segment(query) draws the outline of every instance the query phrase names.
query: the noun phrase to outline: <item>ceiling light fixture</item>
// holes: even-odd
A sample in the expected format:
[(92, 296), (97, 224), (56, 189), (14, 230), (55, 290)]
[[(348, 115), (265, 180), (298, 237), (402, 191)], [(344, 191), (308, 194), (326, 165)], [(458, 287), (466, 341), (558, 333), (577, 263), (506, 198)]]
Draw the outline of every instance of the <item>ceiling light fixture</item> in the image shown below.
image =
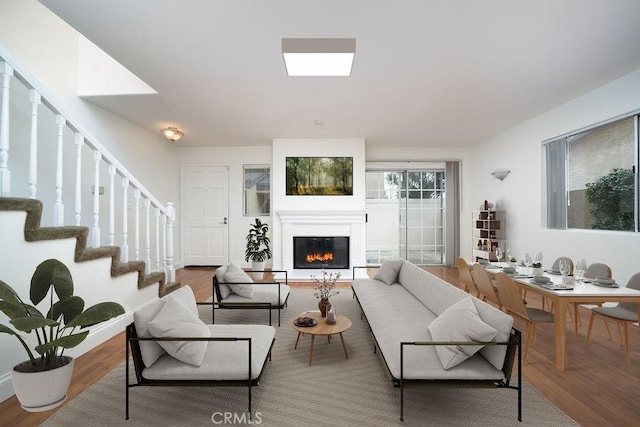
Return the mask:
[(174, 142), (180, 139), (184, 134), (185, 133), (179, 130), (175, 127), (168, 127), (163, 129), (162, 128), (162, 132), (165, 137), (171, 141)]
[(499, 168), (490, 173), (492, 174), (491, 175), (498, 179), (502, 181), (509, 175), (510, 171), (509, 169), (503, 168)]
[(356, 38), (282, 38), (282, 51), (288, 76), (303, 77), (321, 77), (332, 76), (343, 77), (350, 76), (355, 52)]

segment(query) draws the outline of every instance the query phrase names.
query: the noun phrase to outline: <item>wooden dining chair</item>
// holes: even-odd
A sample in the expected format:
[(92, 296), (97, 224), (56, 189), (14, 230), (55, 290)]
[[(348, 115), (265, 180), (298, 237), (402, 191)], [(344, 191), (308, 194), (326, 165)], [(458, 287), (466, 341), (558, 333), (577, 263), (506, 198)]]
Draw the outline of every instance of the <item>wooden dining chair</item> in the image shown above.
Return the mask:
[(515, 315), (523, 319), (527, 324), (527, 335), (524, 347), (523, 363), (526, 364), (529, 345), (535, 342), (536, 323), (554, 323), (554, 314), (541, 309), (526, 307), (522, 298), (520, 287), (516, 285), (510, 277), (504, 273), (500, 272), (495, 274), (495, 281), (503, 308), (507, 313)]
[[(573, 262), (570, 257), (561, 256), (556, 259), (553, 263), (550, 269), (555, 271), (559, 271), (560, 266), (560, 262), (564, 260), (567, 264), (569, 268), (568, 275), (573, 275), (574, 270), (574, 266)], [(547, 307), (547, 301), (543, 296), (543, 309), (549, 308), (548, 309), (553, 312), (553, 305), (550, 300)], [(577, 320), (575, 320), (573, 314), (572, 316), (571, 310), (567, 310), (567, 313), (571, 320), (577, 323)]]
[(474, 264), (471, 269), (471, 275), (478, 292), (478, 298), (480, 298), (484, 301), (489, 301), (497, 305), (499, 309), (502, 309), (502, 305), (500, 301), (499, 294), (494, 287), (490, 278), (487, 272), (481, 264)]
[[(591, 311), (586, 342), (589, 343), (594, 320), (596, 316), (601, 316), (606, 321), (608, 319), (615, 320), (617, 324), (619, 333), (623, 339), (622, 343), (625, 348), (625, 361), (626, 365), (630, 365), (629, 339), (629, 323), (638, 322), (638, 307), (636, 302), (621, 302), (616, 305), (611, 307), (594, 307)], [(640, 290), (640, 273), (636, 273), (630, 279), (627, 284), (627, 288)]]
[[(591, 263), (587, 268), (584, 273), (583, 277), (588, 279), (605, 278), (609, 279), (612, 278), (612, 272), (611, 268), (607, 265), (602, 263)], [(578, 308), (580, 304), (576, 302), (574, 305), (575, 322), (574, 323), (575, 335), (577, 339), (578, 336), (578, 327), (581, 322)], [(609, 336), (609, 339), (612, 339), (611, 333), (606, 318), (603, 318), (607, 332)], [(600, 307), (603, 305), (599, 302), (598, 306)]]
[(474, 291), (479, 298), (479, 292), (472, 278), (470, 268), (466, 260), (459, 256), (456, 261), (459, 278), (464, 286), (464, 291), (470, 293)]

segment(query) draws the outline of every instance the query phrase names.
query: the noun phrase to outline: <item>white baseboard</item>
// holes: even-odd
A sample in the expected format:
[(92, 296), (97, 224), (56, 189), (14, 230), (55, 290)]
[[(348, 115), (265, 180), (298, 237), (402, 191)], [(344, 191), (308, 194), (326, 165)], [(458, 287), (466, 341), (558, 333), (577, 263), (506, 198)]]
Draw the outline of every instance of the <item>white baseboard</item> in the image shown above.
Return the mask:
[(7, 400), (15, 394), (11, 379), (11, 375), (9, 371), (7, 374), (0, 376), (0, 402)]

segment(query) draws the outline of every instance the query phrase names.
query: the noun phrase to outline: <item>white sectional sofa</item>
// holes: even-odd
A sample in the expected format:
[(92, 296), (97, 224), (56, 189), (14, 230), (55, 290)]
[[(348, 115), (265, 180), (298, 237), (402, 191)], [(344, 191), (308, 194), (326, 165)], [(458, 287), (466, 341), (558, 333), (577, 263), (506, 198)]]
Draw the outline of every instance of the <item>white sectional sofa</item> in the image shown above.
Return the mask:
[(413, 264), (400, 260), (383, 262), (373, 278), (356, 278), (356, 269), (369, 267), (354, 267), (353, 292), (368, 323), (378, 351), (394, 385), (400, 388), (401, 396), (400, 420), (403, 420), (404, 386), (410, 384), (442, 385), (496, 387), (515, 389), (518, 393), (518, 420), (521, 421), (521, 382), (516, 386), (509, 384), (516, 354), (520, 367), (520, 332), (512, 327), (513, 318), (494, 307), (470, 295)]

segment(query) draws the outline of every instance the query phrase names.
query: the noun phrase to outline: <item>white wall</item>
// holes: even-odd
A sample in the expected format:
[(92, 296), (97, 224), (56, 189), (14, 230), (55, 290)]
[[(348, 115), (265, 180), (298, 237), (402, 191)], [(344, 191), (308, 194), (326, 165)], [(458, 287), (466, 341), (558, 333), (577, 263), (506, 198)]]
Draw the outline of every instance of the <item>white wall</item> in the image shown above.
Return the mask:
[[(640, 233), (581, 230), (549, 230), (544, 228), (544, 191), (542, 171), (542, 141), (636, 110), (640, 109), (640, 70), (588, 93), (565, 104), (475, 145), (470, 152), (471, 161), (464, 180), (466, 209), (476, 209), (485, 199), (495, 202), (498, 208), (507, 211), (507, 245), (515, 250), (520, 259), (525, 252), (533, 253), (543, 251), (546, 265), (560, 256), (568, 256), (575, 260), (583, 257), (588, 263), (602, 262), (611, 266), (614, 278), (623, 284), (635, 273), (640, 271)], [(511, 174), (502, 182), (492, 177), (489, 172), (500, 167), (511, 169)], [(471, 259), (471, 239), (466, 231), (461, 243), (462, 256)]]

